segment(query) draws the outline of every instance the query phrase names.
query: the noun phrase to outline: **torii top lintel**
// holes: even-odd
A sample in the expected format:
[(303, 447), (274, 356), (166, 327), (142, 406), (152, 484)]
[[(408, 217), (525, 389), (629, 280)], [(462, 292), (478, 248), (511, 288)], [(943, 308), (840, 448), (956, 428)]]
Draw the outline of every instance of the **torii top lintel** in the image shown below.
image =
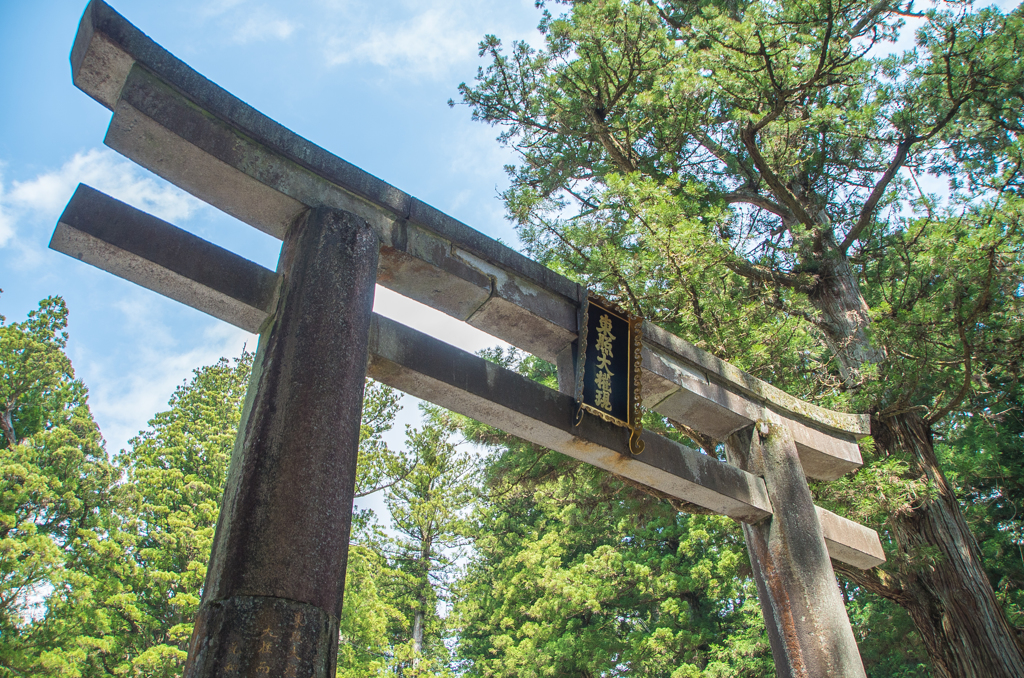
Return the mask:
[[(100, 0), (93, 0), (85, 11), (71, 54), (74, 83), (114, 113), (105, 143), (185, 189), (267, 233), (280, 237), (296, 216), (308, 207), (324, 205), (349, 210), (369, 220), (383, 242), (379, 282), (551, 361), (575, 338), (575, 310), (584, 292), (580, 286), (319, 147), (268, 118), (190, 68)], [(648, 323), (645, 329), (644, 404), (671, 416), (693, 406), (694, 399), (716, 403), (717, 416), (707, 418), (713, 436), (718, 438), (749, 423), (749, 409), (740, 400), (768, 406), (801, 424), (795, 434), (809, 476), (827, 479), (836, 477), (860, 464), (853, 439), (869, 433), (867, 416), (830, 412), (795, 398)], [(818, 432), (834, 439), (828, 445), (817, 441)], [(686, 391), (699, 391), (693, 396), (679, 393), (679, 380)], [(153, 152), (154, 141), (162, 144), (160, 153)]]
[[(105, 141), (111, 147), (186, 190), (265, 232), (281, 238), (290, 223), (309, 207), (328, 206), (351, 211), (366, 219), (376, 229), (382, 244), (379, 283), (475, 326), (554, 363), (576, 337), (576, 309), (586, 292), (580, 286), (319, 147), (268, 118), (185, 65), (101, 0), (92, 0), (85, 12), (70, 56), (75, 84), (114, 113)], [(861, 464), (855, 440), (869, 431), (868, 417), (828, 411), (795, 398), (647, 322), (644, 329), (643, 390), (645, 405), (671, 417), (700, 420), (701, 431), (719, 439), (757, 420), (757, 412), (765, 407), (790, 420), (807, 475), (831, 480)]]

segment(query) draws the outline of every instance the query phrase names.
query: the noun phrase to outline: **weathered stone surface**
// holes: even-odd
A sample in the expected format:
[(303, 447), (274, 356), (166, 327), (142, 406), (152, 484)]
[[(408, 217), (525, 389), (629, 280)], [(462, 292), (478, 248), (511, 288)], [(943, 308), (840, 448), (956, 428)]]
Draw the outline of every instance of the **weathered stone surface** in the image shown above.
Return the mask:
[[(238, 134), (222, 121), (207, 114), (170, 86), (136, 64), (125, 81), (104, 141), (107, 145), (178, 186), (235, 217), (277, 238), (283, 238), (291, 223), (311, 204), (321, 204), (309, 196), (319, 182), (311, 174), (300, 172), (292, 163), (284, 163), (291, 172), (281, 171), (281, 161), (252, 140)], [(276, 181), (260, 181), (268, 175)]]
[(806, 424), (799, 420), (783, 417), (779, 417), (786, 421), (794, 438), (803, 470), (807, 477), (827, 481), (835, 480), (855, 470), (863, 465), (863, 459), (854, 435), (837, 431), (824, 431)]
[[(113, 108), (119, 96), (121, 88), (135, 60), (126, 47), (129, 42), (140, 42), (133, 34), (138, 33), (145, 40), (149, 40), (141, 32), (110, 9), (107, 5), (90, 3), (83, 14), (70, 57), (74, 83), (80, 89), (109, 109)], [(158, 50), (150, 50), (154, 56), (159, 56)]]
[[(579, 427), (572, 426), (575, 403), (568, 391), (570, 366), (566, 361), (571, 349), (560, 354), (560, 393), (445, 343), (375, 314), (371, 327), (369, 376), (420, 398), (497, 427), (532, 442), (563, 453), (680, 499), (747, 522), (759, 522), (772, 512), (772, 505), (762, 495), (764, 468), (754, 464), (749, 473), (735, 474), (739, 469), (649, 432), (644, 432), (645, 452), (635, 456), (628, 454), (628, 431), (587, 415)], [(822, 525), (832, 558), (864, 568), (871, 558), (884, 560), (875, 532), (821, 509), (816, 510), (830, 516)]]
[(846, 432), (856, 437), (861, 437), (870, 433), (870, 423), (868, 415), (840, 413), (818, 407), (794, 397), (746, 373), (732, 365), (652, 324), (644, 323), (644, 342), (669, 355), (674, 356), (705, 374), (709, 380), (723, 385), (737, 392), (806, 420), (827, 429)]
[[(237, 654), (246, 657), (264, 651), (251, 643), (268, 643), (267, 653), (287, 654), (299, 643), (298, 657), (313, 656), (311, 672), (296, 676), (333, 675), (334, 643), (325, 645), (319, 624), (328, 623), (327, 635), (336, 638), (342, 601), (354, 489), (368, 335), (377, 266), (378, 240), (364, 221), (350, 214), (320, 209), (299, 218), (286, 239), (278, 270), (286, 279), (274, 317), (261, 336), (251, 382), (231, 463), (200, 609), (201, 620), (191, 645), (197, 650), (220, 647), (209, 656), (223, 658), (232, 637), (244, 638), (249, 645), (238, 644)], [(272, 598), (318, 608), (327, 623), (312, 616), (304, 627), (296, 611), (295, 624), (309, 629), (291, 635), (263, 636), (264, 629), (286, 628), (289, 620), (272, 614), (251, 633), (249, 604), (251, 598)], [(199, 655), (191, 656), (185, 675), (207, 678), (219, 675), (220, 658), (199, 665)]]
[[(222, 121), (273, 154), (296, 165), (319, 179), (330, 183), (377, 210), (388, 212), (387, 221), (403, 217), (470, 252), (566, 297), (575, 297), (575, 284), (561, 276), (319, 147), (265, 116), (202, 76), (162, 48), (101, 0), (93, 0), (87, 7), (80, 26), (72, 56), (74, 83), (113, 111), (129, 73), (128, 65), (134, 62), (181, 94), (209, 117)], [(336, 205), (364, 217), (376, 227), (374, 220), (353, 206)], [(252, 160), (273, 163), (268, 157)], [(167, 119), (156, 119), (170, 129)]]
[(79, 186), (60, 218), (49, 247), (74, 257), (249, 331), (257, 332), (275, 304), (280, 278), (276, 273), (84, 185)]
[(815, 507), (829, 554), (832, 559), (866, 570), (880, 565), (887, 560), (877, 532), (848, 519), (817, 506)]
[(456, 250), (454, 255), (488, 276), (492, 282), (492, 293), (482, 306), (467, 320), (469, 324), (549, 362), (554, 362), (557, 355), (575, 340), (576, 308), (564, 297), (555, 294), (519, 276), (510, 275), (501, 269), (465, 251)]
[(105, 142), (147, 168), (212, 204), (270, 234), (281, 237), (288, 224), (307, 206), (326, 205), (353, 212), (368, 220), (382, 238), (380, 282), (387, 287), (468, 322), (520, 348), (550, 360), (554, 354), (575, 337), (573, 302), (519, 274), (509, 273), (407, 218), (401, 218), (356, 196), (265, 147), (194, 105), (186, 97), (136, 64), (125, 81)]
[(577, 295), (577, 284), (482, 233), (415, 198), (410, 198), (409, 220), (415, 223), (420, 224), (440, 237), (451, 242), (454, 246), (483, 260), (496, 265), (508, 273), (521, 276), (553, 294), (559, 295), (568, 299), (575, 299)]
[[(754, 420), (751, 416), (757, 408), (755, 403), (716, 384), (709, 383), (706, 377), (692, 368), (673, 360), (650, 347), (645, 347), (643, 356), (646, 372), (678, 386), (673, 392), (662, 387), (661, 399), (655, 402), (644, 401), (646, 406), (674, 420), (686, 423), (696, 430), (717, 440), (724, 440), (735, 431), (751, 424)], [(649, 379), (647, 383), (651, 384), (655, 379)]]
[[(729, 459), (734, 465), (764, 477), (772, 505), (779, 508), (770, 519), (757, 524), (743, 524), (743, 530), (778, 673), (782, 678), (861, 677), (865, 672), (831, 564), (821, 525), (788, 427), (779, 422), (762, 419), (754, 426), (732, 435), (727, 444)], [(833, 553), (839, 560), (846, 553)]]
[[(660, 345), (653, 344), (644, 346), (643, 359), (644, 371), (642, 380), (644, 405), (717, 440), (725, 440), (734, 432), (754, 423), (765, 407), (773, 408), (774, 402), (751, 393), (741, 393), (708, 378), (707, 374)], [(796, 442), (802, 465), (807, 476), (821, 480), (833, 480), (858, 468), (863, 463), (854, 434), (834, 429), (822, 430), (794, 416), (792, 412), (779, 408), (779, 416), (786, 419)], [(672, 344), (678, 348), (690, 347), (693, 357), (712, 358), (707, 355), (699, 356), (695, 347), (673, 337)], [(652, 330), (648, 334), (663, 334)], [(750, 382), (758, 381), (748, 375)]]
[(377, 282), (381, 285), (463, 321), (468, 320), (490, 297), (493, 285), (491, 278), (453, 255), (451, 245), (434, 234), (404, 219), (398, 219), (391, 227), (390, 236), (382, 247)]
[(575, 397), (576, 387), (576, 375), (577, 345), (575, 342), (565, 347), (555, 357), (555, 365), (559, 392), (565, 394)]
[(336, 675), (334, 662), (325, 663), (322, 658), (336, 656), (337, 650), (339, 621), (318, 607), (281, 598), (239, 596), (223, 601), (215, 601), (203, 607), (197, 617), (189, 649), (190, 660), (183, 678), (204, 678), (210, 676), (230, 678), (264, 678), (268, 676), (326, 678)]
[(761, 480), (720, 461), (649, 432), (644, 433), (645, 453), (633, 457), (628, 451), (629, 431), (587, 415), (579, 427), (573, 427), (574, 399), (398, 323), (375, 315), (371, 331), (369, 375), (385, 384), (502, 429), (520, 437), (739, 520), (761, 520), (772, 511), (766, 500)]

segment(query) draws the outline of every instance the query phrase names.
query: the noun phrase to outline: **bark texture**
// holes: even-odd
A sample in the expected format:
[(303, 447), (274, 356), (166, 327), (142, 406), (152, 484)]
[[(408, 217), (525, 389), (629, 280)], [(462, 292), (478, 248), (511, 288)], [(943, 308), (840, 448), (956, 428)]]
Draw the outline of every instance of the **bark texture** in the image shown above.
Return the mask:
[(817, 282), (810, 293), (809, 298), (821, 315), (818, 325), (835, 356), (837, 367), (844, 385), (854, 389), (860, 380), (860, 370), (865, 364), (881, 364), (886, 356), (885, 351), (873, 345), (870, 339), (870, 309), (860, 292), (856, 278), (847, 257), (836, 251), (836, 244), (830, 231), (820, 236), (825, 243), (825, 250)]
[[(1018, 638), (999, 605), (980, 560), (980, 551), (961, 511), (955, 495), (936, 458), (929, 424), (914, 410), (890, 416), (872, 418), (872, 432), (879, 454), (907, 460), (913, 477), (928, 481), (933, 495), (905, 514), (891, 516), (892, 536), (902, 554), (938, 553), (938, 557), (928, 562), (902, 567), (897, 571), (863, 571), (839, 564), (835, 568), (854, 582), (905, 607), (920, 632), (936, 676), (943, 678), (1007, 678), (1024, 676), (1024, 653)], [(847, 257), (838, 253), (826, 260), (810, 298), (823, 317), (819, 326), (835, 353), (839, 370), (847, 388), (856, 388), (860, 371), (865, 365), (885, 363), (886, 354), (870, 342), (870, 316)]]
[(839, 565), (837, 569), (856, 583), (903, 606), (909, 613), (921, 635), (938, 678), (1006, 678), (1024, 676), (1024, 655), (1015, 630), (1006, 619), (981, 564), (979, 548), (965, 521), (954, 493), (938, 465), (929, 428), (918, 414), (912, 412), (872, 421), (872, 432), (881, 453), (903, 456), (912, 454), (919, 474), (930, 481), (935, 494), (907, 515), (893, 518), (894, 537), (901, 551), (911, 554), (925, 547), (937, 550), (940, 555), (933, 563), (889, 576)]

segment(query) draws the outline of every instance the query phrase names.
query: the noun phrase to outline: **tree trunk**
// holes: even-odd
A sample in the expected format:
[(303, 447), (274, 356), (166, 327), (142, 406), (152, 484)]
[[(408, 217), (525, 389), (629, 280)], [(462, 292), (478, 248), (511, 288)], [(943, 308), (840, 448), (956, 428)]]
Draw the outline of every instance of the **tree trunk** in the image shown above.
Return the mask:
[[(923, 639), (936, 676), (943, 678), (1019, 678), (1024, 675), (1024, 655), (1016, 634), (1003, 613), (980, 562), (980, 551), (960, 510), (957, 499), (940, 468), (934, 452), (930, 428), (916, 411), (883, 418), (873, 417), (872, 430), (878, 453), (906, 460), (914, 476), (928, 481), (934, 495), (906, 514), (892, 516), (893, 536), (901, 554), (914, 556), (926, 550), (940, 555), (932, 561), (899, 568), (889, 564), (883, 573), (862, 571), (836, 564), (838, 570), (858, 584), (906, 608)], [(846, 257), (839, 254), (835, 259), (826, 260), (826, 270), (820, 272), (818, 288), (809, 297), (823, 316), (821, 327), (835, 353), (845, 385), (856, 389), (862, 365), (883, 363), (885, 352), (870, 344), (868, 309)]]
[(870, 310), (859, 289), (858, 283), (847, 257), (835, 251), (838, 247), (829, 231), (821, 237), (830, 255), (822, 264), (818, 282), (809, 296), (810, 301), (821, 314), (819, 325), (829, 347), (834, 353), (843, 383), (847, 388), (856, 388), (860, 383), (861, 367), (868, 364), (880, 364), (887, 358), (884, 349), (872, 345), (870, 338)]
[[(412, 661), (412, 667), (417, 668), (423, 649), (424, 623), (425, 608), (428, 596), (422, 588), (417, 600), (417, 608), (414, 614), (412, 634), (412, 639), (414, 655)], [(432, 533), (428, 533), (422, 539), (419, 565), (423, 579), (422, 585), (424, 589), (430, 586), (429, 577), (431, 562), (432, 540)]]
[(902, 553), (911, 553), (927, 548), (936, 550), (941, 555), (927, 566), (905, 568), (884, 584), (872, 574), (846, 567), (837, 568), (858, 584), (903, 606), (909, 613), (923, 639), (936, 676), (942, 678), (976, 677), (987, 678), (1024, 676), (1024, 655), (1016, 633), (1005, 617), (980, 562), (978, 546), (965, 521), (954, 493), (939, 468), (928, 427), (917, 413), (906, 413), (881, 420), (873, 419), (872, 432), (880, 453), (908, 458), (917, 474), (929, 479), (934, 495), (908, 514), (892, 517), (893, 535)]
[(418, 656), (422, 653), (423, 633), (423, 615), (422, 606), (426, 604), (422, 597), (418, 602), (421, 608), (417, 610), (414, 615), (412, 634), (413, 648), (415, 655), (413, 662), (414, 667), (418, 661)]
[(0, 432), (2, 432), (9, 448), (13, 448), (17, 443), (15, 436), (12, 414), (14, 405), (0, 413)]

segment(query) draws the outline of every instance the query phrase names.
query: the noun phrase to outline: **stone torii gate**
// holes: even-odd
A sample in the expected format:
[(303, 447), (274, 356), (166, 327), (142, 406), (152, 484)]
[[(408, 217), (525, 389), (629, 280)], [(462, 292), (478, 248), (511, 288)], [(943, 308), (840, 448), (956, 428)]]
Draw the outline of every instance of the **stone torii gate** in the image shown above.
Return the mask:
[[(333, 676), (349, 536), (363, 384), (365, 376), (742, 523), (779, 676), (864, 676), (864, 670), (829, 558), (866, 569), (885, 561), (876, 532), (813, 505), (806, 478), (833, 480), (862, 464), (856, 440), (869, 432), (867, 416), (834, 413), (800, 401), (647, 322), (643, 327), (641, 383), (644, 405), (726, 444), (729, 464), (646, 431), (642, 454), (630, 455), (629, 431), (592, 416), (574, 425), (578, 312), (588, 295), (585, 289), (294, 134), (196, 73), (99, 0), (87, 6), (70, 56), (75, 85), (114, 112), (104, 143), (164, 178), (284, 243), (276, 272), (264, 268), (82, 184), (57, 223), (50, 247), (261, 335), (229, 474), (198, 618), (189, 648), (185, 676)], [(406, 295), (557, 365), (558, 392), (372, 312), (374, 282)]]

